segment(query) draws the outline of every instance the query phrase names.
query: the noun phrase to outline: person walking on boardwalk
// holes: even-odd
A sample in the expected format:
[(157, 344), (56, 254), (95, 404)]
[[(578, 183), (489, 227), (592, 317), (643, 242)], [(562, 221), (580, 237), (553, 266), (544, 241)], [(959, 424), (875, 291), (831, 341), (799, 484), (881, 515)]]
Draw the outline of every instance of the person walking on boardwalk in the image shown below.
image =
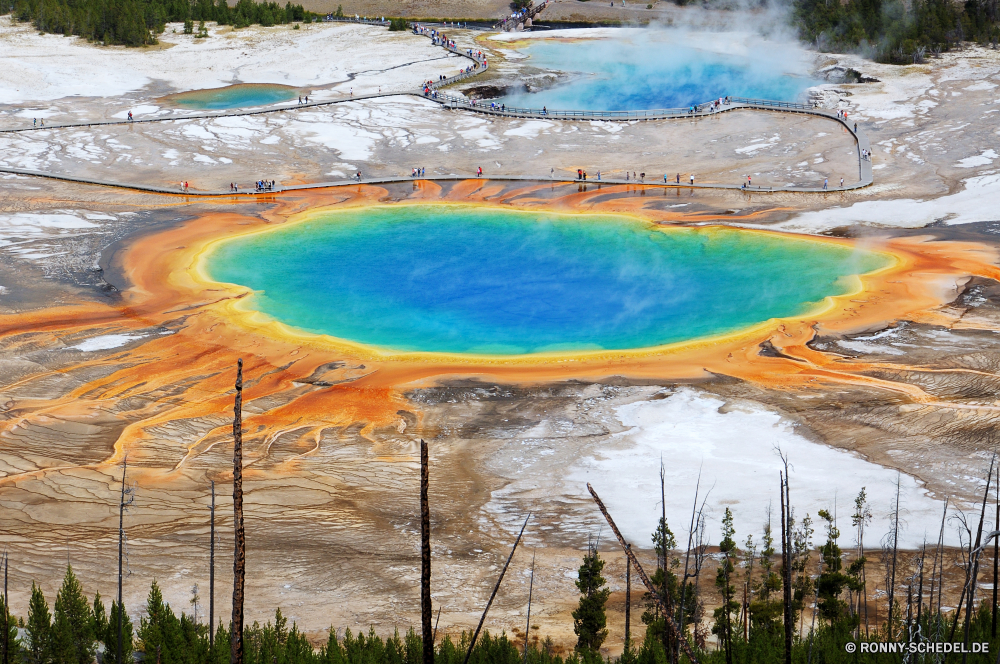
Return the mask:
[(680, 175), (681, 174), (677, 173), (676, 178), (676, 184), (680, 185), (679, 184), (680, 180)]
[(477, 168), (477, 177), (481, 177), (483, 172), (481, 166)]
[(828, 188), (828, 179), (826, 178), (824, 179), (823, 190), (827, 190)]
[(841, 178), (840, 181), (840, 188), (843, 189), (844, 185), (844, 178)]
[(693, 187), (694, 181), (694, 176), (692, 173), (690, 176), (690, 185), (692, 185)]
[(130, 123), (133, 119), (133, 115), (131, 111), (129, 111), (128, 114), (128, 120)]

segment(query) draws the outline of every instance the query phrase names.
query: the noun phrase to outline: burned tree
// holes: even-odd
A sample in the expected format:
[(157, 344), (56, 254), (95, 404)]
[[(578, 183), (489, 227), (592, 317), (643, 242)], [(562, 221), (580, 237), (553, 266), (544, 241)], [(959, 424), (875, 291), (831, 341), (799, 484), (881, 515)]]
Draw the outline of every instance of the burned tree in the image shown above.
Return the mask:
[(243, 361), (239, 358), (237, 366), (237, 376), (235, 386), (235, 398), (233, 428), (234, 446), (234, 463), (233, 486), (235, 542), (234, 559), (234, 580), (231, 637), (231, 664), (243, 664), (243, 633), (245, 558), (245, 537), (243, 517), (242, 462), (242, 398), (243, 384), (242, 373)]

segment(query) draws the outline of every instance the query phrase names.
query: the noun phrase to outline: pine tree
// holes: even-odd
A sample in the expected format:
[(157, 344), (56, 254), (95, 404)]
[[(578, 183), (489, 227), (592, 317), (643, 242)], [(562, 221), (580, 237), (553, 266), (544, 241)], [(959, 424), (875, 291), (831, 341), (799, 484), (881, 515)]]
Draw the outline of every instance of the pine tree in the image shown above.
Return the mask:
[[(9, 653), (8, 657), (8, 661), (12, 663), (16, 661), (17, 654), (20, 650), (20, 643), (18, 637), (18, 630), (17, 628), (18, 622), (17, 618), (10, 613), (3, 600), (3, 596), (0, 594), (0, 611), (6, 612), (7, 635), (6, 636), (5, 652)], [(0, 619), (2, 619), (4, 614), (0, 612)], [(0, 648), (4, 648), (4, 644), (0, 643)]]
[(54, 607), (54, 618), (51, 641), (52, 649), (52, 659), (55, 664), (92, 664), (95, 656), (95, 636), (93, 632), (93, 620), (91, 608), (87, 601), (80, 583), (73, 572), (72, 567), (68, 565), (62, 586), (57, 595)]
[(740, 605), (735, 599), (735, 589), (732, 584), (732, 575), (734, 571), (733, 557), (738, 553), (734, 537), (735, 533), (732, 511), (727, 506), (723, 520), (723, 537), (719, 546), (723, 559), (718, 569), (715, 584), (719, 590), (722, 601), (721, 606), (714, 611), (715, 622), (711, 632), (719, 636), (720, 644), (724, 647), (727, 664), (732, 664), (732, 628), (733, 614), (739, 611)]
[(769, 520), (764, 526), (764, 530), (762, 538), (762, 548), (758, 559), (761, 569), (761, 575), (759, 580), (753, 587), (756, 598), (749, 605), (751, 628), (773, 635), (779, 634), (781, 627), (781, 620), (783, 609), (781, 600), (771, 599), (771, 595), (781, 590), (782, 582), (780, 575), (774, 570), (774, 558), (776, 553), (772, 528)]
[(51, 624), (51, 616), (49, 607), (40, 588), (33, 581), (31, 596), (29, 603), (28, 617), (25, 629), (27, 638), (22, 655), (24, 664), (49, 664), (51, 660), (50, 644)]
[[(102, 639), (105, 644), (104, 664), (119, 664), (118, 657), (118, 619), (120, 608), (115, 599), (112, 603), (109, 619), (105, 623)], [(127, 664), (132, 664), (134, 645), (133, 626), (127, 612), (123, 612), (122, 617), (122, 654), (121, 661)]]
[(574, 631), (578, 638), (576, 649), (583, 652), (597, 653), (608, 635), (605, 606), (611, 591), (605, 587), (606, 581), (601, 574), (604, 564), (595, 545), (589, 543), (588, 550), (578, 571), (578, 579), (575, 583), (581, 594), (578, 607), (572, 614), (574, 621)]
[(107, 648), (110, 644), (104, 640), (108, 625), (106, 611), (99, 590), (95, 595), (92, 610), (92, 631), (96, 638), (104, 643)]
[[(675, 571), (681, 561), (671, 554), (676, 548), (676, 537), (661, 516), (658, 525), (651, 537), (658, 562), (657, 568), (650, 580), (661, 595), (670, 597), (673, 604), (680, 611), (680, 586)], [(647, 626), (646, 634), (656, 637), (649, 643), (658, 642), (667, 650), (673, 643), (667, 630), (661, 604), (647, 591), (643, 596), (645, 608), (640, 620)], [(692, 617), (695, 607), (695, 602), (688, 602), (688, 618)], [(689, 582), (688, 595), (689, 600), (693, 595), (693, 585)]]
[(860, 584), (856, 584), (855, 579), (843, 572), (842, 553), (838, 543), (840, 533), (832, 515), (826, 510), (821, 510), (817, 513), (826, 523), (827, 540), (820, 549), (823, 562), (823, 569), (816, 583), (819, 614), (821, 618), (828, 620), (833, 628), (845, 624), (849, 619), (847, 602), (840, 598), (845, 588), (860, 589)]
[(182, 636), (180, 622), (171, 609), (164, 601), (161, 591), (154, 579), (147, 600), (146, 617), (141, 618), (138, 634), (139, 640), (139, 649), (145, 653), (147, 659), (155, 662), (158, 655), (160, 664), (179, 664), (181, 660), (181, 647)]

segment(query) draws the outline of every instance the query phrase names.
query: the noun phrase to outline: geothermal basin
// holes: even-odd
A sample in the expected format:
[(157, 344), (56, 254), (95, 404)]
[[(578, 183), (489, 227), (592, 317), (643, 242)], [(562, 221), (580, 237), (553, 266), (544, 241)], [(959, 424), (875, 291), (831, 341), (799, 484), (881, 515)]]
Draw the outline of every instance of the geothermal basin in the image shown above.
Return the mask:
[(531, 33), (532, 37), (512, 44), (529, 65), (545, 70), (562, 72), (562, 80), (554, 87), (511, 94), (503, 99), (507, 106), (601, 111), (683, 108), (727, 96), (787, 101), (801, 101), (807, 89), (819, 83), (812, 75), (813, 65), (808, 53), (793, 42), (768, 40), (762, 37), (736, 32), (695, 32), (672, 28), (594, 30), (592, 38), (578, 30)]
[(892, 265), (894, 258), (829, 241), (722, 227), (682, 228), (661, 226), (630, 216), (567, 214), (457, 205), (403, 205), (307, 213), (300, 222), (213, 243), (201, 260), (206, 279), (244, 286), (255, 293), (242, 305), (299, 330), (394, 351), (503, 355), (647, 348), (727, 334), (776, 318), (799, 315), (823, 308), (828, 297), (860, 291), (859, 275)]
[(175, 106), (196, 110), (221, 110), (268, 105), (294, 99), (300, 94), (299, 88), (276, 84), (238, 84), (219, 88), (213, 88), (183, 92), (167, 96), (163, 99)]

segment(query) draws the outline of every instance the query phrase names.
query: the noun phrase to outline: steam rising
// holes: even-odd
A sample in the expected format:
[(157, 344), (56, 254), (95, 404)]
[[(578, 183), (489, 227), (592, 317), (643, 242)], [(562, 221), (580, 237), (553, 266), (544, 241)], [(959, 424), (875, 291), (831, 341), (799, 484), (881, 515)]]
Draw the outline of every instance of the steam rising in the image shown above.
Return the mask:
[(565, 72), (569, 79), (547, 90), (522, 92), (507, 96), (505, 103), (512, 106), (548, 107), (552, 109), (623, 110), (685, 107), (727, 95), (792, 101), (802, 98), (806, 89), (818, 83), (812, 76), (814, 56), (792, 38), (780, 33), (767, 36), (751, 31), (716, 31), (675, 26), (640, 28), (589, 30), (561, 30), (533, 33), (532, 42), (526, 49), (531, 64), (540, 68)]

